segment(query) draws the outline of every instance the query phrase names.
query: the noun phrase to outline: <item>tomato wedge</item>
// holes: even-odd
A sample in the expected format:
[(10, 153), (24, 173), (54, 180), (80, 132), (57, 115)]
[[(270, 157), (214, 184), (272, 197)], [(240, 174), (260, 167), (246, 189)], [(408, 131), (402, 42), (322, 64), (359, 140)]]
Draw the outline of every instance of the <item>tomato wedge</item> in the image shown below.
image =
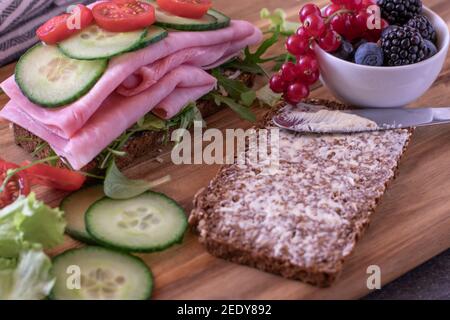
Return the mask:
[(91, 24), (93, 20), (93, 16), (91, 10), (83, 5), (77, 4), (70, 14), (68, 13), (57, 16), (50, 19), (37, 29), (36, 34), (38, 38), (47, 44), (52, 45), (64, 40)]
[(105, 2), (95, 5), (92, 10), (95, 21), (103, 29), (113, 32), (125, 32), (137, 30), (148, 27), (155, 22), (155, 10), (152, 5), (139, 1), (127, 0), (129, 1), (119, 0), (112, 2)]
[[(77, 172), (67, 169), (55, 167), (44, 164), (36, 164), (24, 170), (26, 175), (29, 179), (32, 184), (36, 184), (50, 187), (55, 189), (67, 191), (75, 191), (81, 188), (86, 180), (85, 176)], [(25, 162), (20, 165), (25, 166), (30, 164), (30, 162)]]
[[(5, 188), (0, 194), (0, 209), (10, 204), (16, 200), (20, 195), (28, 195), (30, 191), (30, 184), (26, 176), (23, 172), (19, 172), (10, 179)], [(7, 162), (0, 158), (0, 186), (4, 180), (9, 169), (15, 169), (19, 167), (16, 164)]]
[(158, 4), (160, 8), (173, 14), (182, 17), (197, 19), (203, 17), (212, 6), (212, 0), (157, 0), (157, 4)]

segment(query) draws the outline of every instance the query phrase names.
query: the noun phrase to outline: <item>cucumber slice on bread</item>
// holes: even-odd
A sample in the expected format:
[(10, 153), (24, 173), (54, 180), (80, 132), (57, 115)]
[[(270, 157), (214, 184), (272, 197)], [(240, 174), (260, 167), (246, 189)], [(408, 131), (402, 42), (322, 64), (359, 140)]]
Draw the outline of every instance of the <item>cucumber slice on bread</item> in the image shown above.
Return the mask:
[(65, 105), (77, 100), (91, 89), (102, 75), (107, 67), (108, 61), (103, 59), (88, 61), (82, 61), (69, 58), (60, 52), (56, 46), (50, 46), (39, 44), (30, 49), (22, 56), (17, 64), (15, 72), (15, 79), (21, 90), (28, 99), (34, 103), (44, 107), (54, 108)]
[(147, 34), (141, 39), (140, 43), (136, 49), (139, 49), (144, 48), (150, 45), (158, 42), (162, 40), (168, 36), (168, 31), (160, 27), (155, 26), (151, 26), (153, 27), (148, 28)]
[(55, 257), (53, 261), (52, 273), (55, 277), (55, 284), (50, 295), (50, 299), (57, 300), (145, 300), (150, 298), (153, 287), (153, 277), (151, 271), (140, 258), (121, 252), (99, 247), (90, 246), (82, 248), (69, 250)]
[(96, 243), (86, 230), (85, 223), (85, 213), (91, 205), (105, 196), (102, 185), (96, 185), (81, 189), (67, 196), (61, 203), (60, 207), (64, 211), (67, 223), (66, 229), (66, 233), (72, 237), (83, 242), (92, 244)]
[(108, 59), (112, 57), (144, 47), (152, 43), (158, 42), (168, 35), (167, 31), (159, 27), (154, 26), (144, 29), (128, 32), (110, 32), (103, 29), (96, 25), (91, 25), (77, 34), (59, 43), (58, 48), (66, 55), (72, 58), (81, 60)]
[(207, 14), (199, 19), (193, 19), (176, 16), (168, 12), (161, 9), (155, 1), (148, 0), (155, 8), (156, 20), (157, 20), (156, 24), (163, 27), (177, 30), (188, 31), (201, 31), (214, 30), (224, 28), (229, 26), (230, 22), (230, 18), (218, 11), (213, 9), (208, 10)]
[(187, 228), (187, 218), (182, 208), (173, 200), (162, 194), (153, 192), (147, 192), (139, 196), (126, 200), (114, 200), (106, 197), (93, 204), (88, 210), (85, 217), (86, 229), (96, 242), (105, 246), (121, 250), (135, 252), (151, 252), (164, 250), (176, 243), (180, 243)]

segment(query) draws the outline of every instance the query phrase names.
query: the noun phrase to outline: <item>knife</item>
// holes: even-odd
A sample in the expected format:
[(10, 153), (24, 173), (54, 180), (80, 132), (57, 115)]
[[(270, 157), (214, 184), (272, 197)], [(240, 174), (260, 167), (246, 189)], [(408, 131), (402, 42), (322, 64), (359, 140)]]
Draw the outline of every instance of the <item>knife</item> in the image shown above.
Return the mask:
[(344, 110), (330, 110), (320, 106), (302, 104), (297, 107), (290, 106), (286, 108), (272, 119), (275, 125), (281, 128), (293, 131), (307, 133), (343, 133), (364, 132), (426, 126), (450, 123), (450, 108), (419, 108), (415, 109), (397, 108), (364, 108)]

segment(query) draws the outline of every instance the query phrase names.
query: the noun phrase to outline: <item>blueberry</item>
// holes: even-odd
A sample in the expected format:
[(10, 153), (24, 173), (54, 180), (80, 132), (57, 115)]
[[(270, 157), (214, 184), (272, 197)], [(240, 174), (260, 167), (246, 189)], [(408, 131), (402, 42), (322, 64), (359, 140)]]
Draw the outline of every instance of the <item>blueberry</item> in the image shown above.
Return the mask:
[(343, 40), (341, 45), (339, 49), (337, 51), (333, 53), (334, 56), (343, 60), (349, 61), (353, 58), (352, 57), (354, 51), (353, 47), (351, 43), (345, 40)]
[(355, 61), (357, 64), (373, 66), (382, 66), (384, 57), (383, 56), (383, 52), (381, 48), (376, 45), (378, 44), (372, 43), (365, 43), (360, 46), (357, 50), (355, 54)]
[(363, 38), (353, 43), (353, 46), (355, 52), (362, 44), (368, 43), (366, 42), (369, 42), (365, 39)]
[(428, 52), (426, 56), (426, 59), (430, 58), (435, 55), (438, 51), (435, 45), (429, 40), (424, 40), (425, 42), (425, 44), (428, 50)]

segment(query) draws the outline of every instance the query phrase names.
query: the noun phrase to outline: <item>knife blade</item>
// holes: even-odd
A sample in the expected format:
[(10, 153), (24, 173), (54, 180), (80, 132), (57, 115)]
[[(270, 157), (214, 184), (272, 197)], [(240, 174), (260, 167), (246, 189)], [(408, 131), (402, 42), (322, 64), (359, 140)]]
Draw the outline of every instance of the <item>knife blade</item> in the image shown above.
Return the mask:
[(297, 108), (292, 106), (286, 108), (272, 119), (275, 125), (281, 128), (298, 132), (309, 133), (341, 133), (364, 132), (426, 126), (450, 123), (450, 108), (419, 108), (415, 109), (409, 108), (364, 108), (344, 110), (329, 110), (324, 107), (304, 104), (300, 104)]

